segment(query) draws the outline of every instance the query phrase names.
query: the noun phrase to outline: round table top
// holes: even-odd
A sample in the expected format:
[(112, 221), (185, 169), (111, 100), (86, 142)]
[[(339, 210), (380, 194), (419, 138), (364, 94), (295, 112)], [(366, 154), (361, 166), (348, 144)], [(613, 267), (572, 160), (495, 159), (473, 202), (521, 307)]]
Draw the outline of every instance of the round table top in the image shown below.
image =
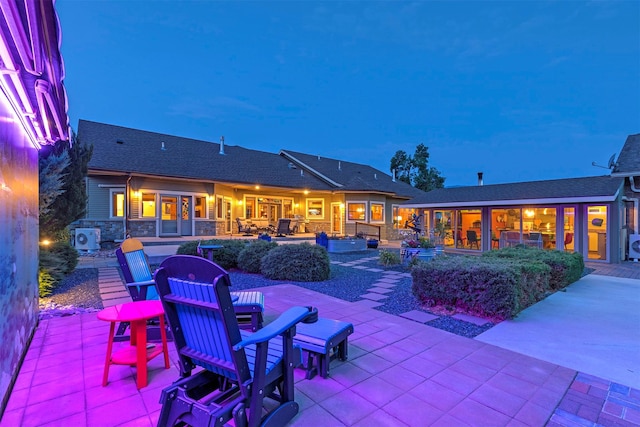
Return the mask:
[(128, 322), (140, 320), (146, 320), (164, 315), (164, 312), (161, 301), (157, 300), (148, 300), (146, 301), (139, 301), (111, 306), (100, 311), (97, 315), (98, 319), (106, 321), (116, 322)]

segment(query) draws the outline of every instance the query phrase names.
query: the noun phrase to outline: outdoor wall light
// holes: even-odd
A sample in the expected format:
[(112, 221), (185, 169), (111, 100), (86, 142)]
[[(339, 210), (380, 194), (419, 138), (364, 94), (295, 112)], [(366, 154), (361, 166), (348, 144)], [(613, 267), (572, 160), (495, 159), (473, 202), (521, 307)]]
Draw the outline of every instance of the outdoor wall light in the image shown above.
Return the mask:
[(140, 192), (138, 191), (134, 191), (133, 194), (133, 196), (137, 198), (138, 197), (140, 197)]
[(240, 207), (241, 206), (243, 205), (243, 200), (238, 200), (237, 203)]
[(260, 188), (259, 184), (258, 186), (257, 184), (255, 187), (255, 190), (259, 190)]
[(308, 190), (304, 190), (304, 194), (307, 195), (309, 194), (309, 191)]

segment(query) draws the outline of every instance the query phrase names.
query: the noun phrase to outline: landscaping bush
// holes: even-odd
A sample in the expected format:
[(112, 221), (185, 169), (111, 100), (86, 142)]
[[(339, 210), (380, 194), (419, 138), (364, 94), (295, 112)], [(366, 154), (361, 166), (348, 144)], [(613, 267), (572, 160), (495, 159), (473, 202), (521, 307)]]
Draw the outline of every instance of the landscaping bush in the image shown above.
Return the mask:
[[(200, 244), (211, 244), (223, 246), (221, 247), (223, 248), (213, 251), (213, 261), (224, 269), (228, 270), (232, 268), (236, 268), (238, 264), (238, 257), (240, 253), (247, 245), (247, 241), (236, 239), (213, 239), (209, 240), (200, 241)], [(199, 256), (197, 248), (199, 243), (198, 241), (193, 241), (182, 244), (175, 253), (180, 254)]]
[(42, 298), (51, 294), (57, 285), (65, 276), (64, 270), (66, 262), (62, 259), (60, 255), (52, 252), (47, 249), (40, 250), (39, 259), (39, 293)]
[(550, 267), (540, 262), (524, 262), (516, 260), (461, 256), (458, 257), (437, 258), (427, 263), (417, 263), (411, 270), (413, 280), (412, 291), (418, 300), (428, 306), (441, 305), (456, 307), (468, 313), (501, 320), (515, 317), (521, 310), (543, 298), (548, 289)]
[(260, 273), (261, 269), (261, 262), (263, 257), (271, 250), (278, 246), (276, 242), (270, 242), (263, 240), (258, 240), (251, 243), (243, 249), (239, 254), (237, 263), (239, 268), (244, 271), (251, 273)]
[(391, 266), (400, 264), (401, 260), (399, 254), (393, 251), (382, 249), (381, 251), (380, 249), (378, 264), (385, 266)]
[(71, 244), (66, 241), (57, 241), (51, 245), (47, 250), (59, 257), (62, 262), (60, 267), (64, 275), (67, 275), (74, 271), (78, 263), (79, 256), (78, 252)]
[(482, 258), (497, 258), (520, 259), (524, 261), (536, 261), (541, 262), (547, 265), (551, 268), (549, 283), (551, 290), (559, 290), (578, 280), (582, 275), (584, 268), (584, 262), (583, 258), (580, 254), (573, 252), (567, 252), (555, 250), (545, 250), (519, 245), (515, 247), (491, 251), (483, 253)]
[(39, 287), (39, 294), (40, 298), (50, 296), (55, 288), (58, 282), (54, 278), (47, 270), (40, 268), (38, 277)]
[(324, 247), (317, 245), (311, 245), (307, 243), (300, 244), (291, 244), (281, 245), (269, 251), (262, 260), (261, 267), (261, 271), (264, 276), (270, 279), (279, 280), (287, 280), (303, 282), (320, 281), (327, 280), (330, 276), (330, 260), (327, 252)]

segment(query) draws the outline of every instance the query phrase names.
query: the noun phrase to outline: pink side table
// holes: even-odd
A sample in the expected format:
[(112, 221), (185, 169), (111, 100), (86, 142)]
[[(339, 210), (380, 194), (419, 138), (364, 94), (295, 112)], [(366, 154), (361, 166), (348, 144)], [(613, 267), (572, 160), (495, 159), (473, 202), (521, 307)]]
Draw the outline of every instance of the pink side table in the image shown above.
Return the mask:
[[(148, 300), (121, 304), (106, 308), (98, 313), (98, 319), (110, 322), (110, 330), (102, 385), (107, 386), (109, 368), (111, 364), (115, 364), (136, 366), (137, 372), (137, 389), (147, 386), (147, 362), (159, 354), (164, 352), (165, 369), (169, 368), (169, 360), (163, 307), (159, 300)], [(131, 330), (130, 345), (119, 350), (112, 354), (115, 325), (120, 322), (129, 322)], [(147, 348), (147, 320), (159, 318), (162, 343), (162, 347)]]

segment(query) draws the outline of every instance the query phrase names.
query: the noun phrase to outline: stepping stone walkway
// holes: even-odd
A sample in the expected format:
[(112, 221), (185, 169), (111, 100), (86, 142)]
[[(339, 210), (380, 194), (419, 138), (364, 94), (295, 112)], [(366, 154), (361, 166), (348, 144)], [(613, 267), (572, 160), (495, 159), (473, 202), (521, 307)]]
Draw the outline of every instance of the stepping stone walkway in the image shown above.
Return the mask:
[[(372, 257), (366, 257), (346, 262), (333, 261), (330, 263), (334, 264), (377, 273), (382, 273), (380, 278), (367, 290), (368, 292), (360, 296), (362, 299), (377, 302), (383, 301), (388, 298), (387, 294), (393, 292), (395, 287), (408, 278), (412, 277), (410, 273), (395, 271), (388, 271), (378, 268), (373, 268), (362, 265), (379, 259), (376, 255)], [(411, 310), (411, 311), (399, 314), (399, 316), (421, 323), (425, 323), (439, 318), (440, 316), (419, 310)], [(464, 314), (455, 314), (452, 317), (458, 320), (471, 323), (481, 327), (490, 322), (485, 319)]]
[(100, 293), (104, 308), (119, 304), (127, 303), (133, 301), (121, 277), (118, 269), (114, 267), (104, 267), (98, 269), (98, 278)]

